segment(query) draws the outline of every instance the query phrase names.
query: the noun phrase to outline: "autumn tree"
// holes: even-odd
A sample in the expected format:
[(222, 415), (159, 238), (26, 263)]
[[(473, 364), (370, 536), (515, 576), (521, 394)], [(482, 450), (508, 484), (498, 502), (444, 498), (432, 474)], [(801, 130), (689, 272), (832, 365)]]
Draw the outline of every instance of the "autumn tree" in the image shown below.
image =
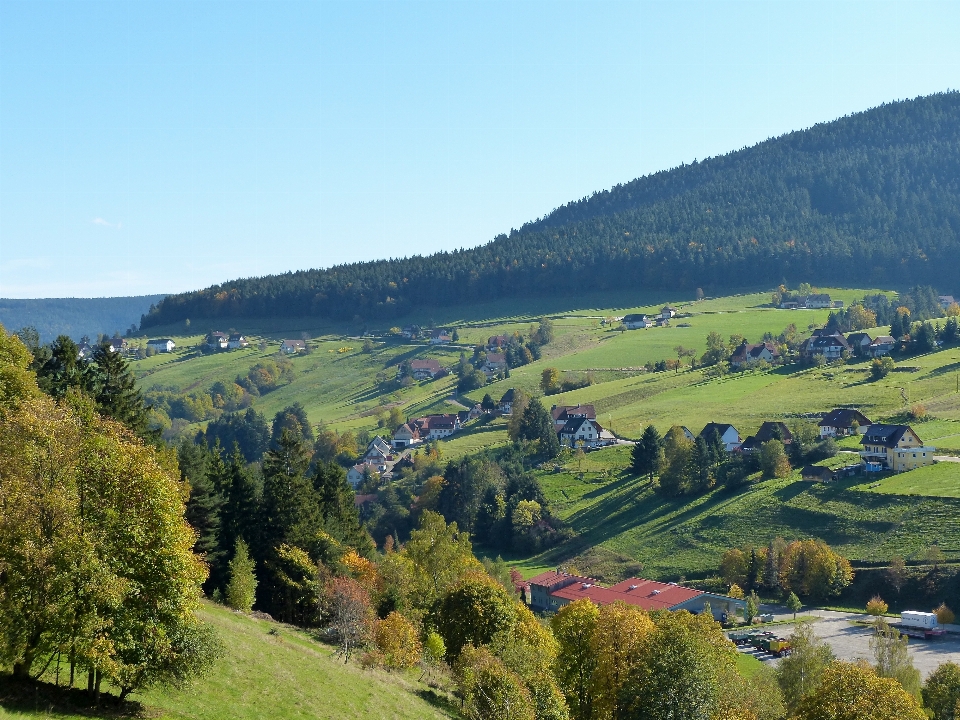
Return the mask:
[(901, 633), (882, 618), (878, 617), (874, 624), (874, 632), (870, 642), (871, 650), (874, 656), (876, 673), (879, 677), (896, 679), (910, 695), (919, 699), (921, 692), (921, 682), (920, 673), (914, 666), (907, 647), (909, 638)]
[(421, 661), (422, 647), (414, 626), (402, 615), (395, 611), (376, 623), (374, 631), (374, 644), (377, 650), (379, 663), (388, 668), (404, 669), (414, 667)]
[(789, 477), (792, 471), (783, 443), (779, 440), (773, 439), (762, 444), (760, 448), (760, 464), (765, 478), (782, 478)]
[(596, 657), (591, 646), (592, 639), (600, 614), (599, 608), (589, 599), (581, 599), (564, 606), (552, 617), (550, 622), (553, 633), (559, 645), (559, 650), (556, 663), (556, 674), (574, 720), (590, 720), (593, 716), (593, 676), (596, 665)]
[(624, 690), (639, 667), (648, 641), (654, 630), (654, 626), (647, 613), (636, 607), (617, 602), (600, 608), (590, 645), (595, 661), (592, 691), (594, 717), (618, 719), (627, 717), (625, 713), (630, 700), (624, 696)]
[(448, 659), (455, 660), (464, 646), (470, 644), (478, 646), (488, 644), (496, 633), (508, 627), (515, 619), (514, 601), (504, 587), (484, 573), (474, 572), (465, 576), (443, 594), (430, 613), (431, 623), (441, 635), (446, 646)]
[(346, 664), (354, 651), (363, 645), (368, 639), (371, 631), (373, 616), (368, 593), (357, 581), (347, 577), (334, 577), (330, 583), (329, 592), (331, 609), (330, 626), (338, 640), (337, 654), (342, 656)]
[(922, 697), (924, 706), (932, 712), (933, 720), (955, 720), (957, 715), (956, 711), (960, 702), (960, 666), (951, 662), (941, 664), (929, 677), (922, 688)]
[(797, 708), (802, 699), (812, 693), (818, 686), (825, 671), (835, 659), (830, 646), (818, 639), (809, 623), (801, 622), (795, 628), (789, 639), (792, 650), (790, 654), (781, 660), (776, 669), (777, 680), (782, 692), (788, 709), (792, 711)]
[(823, 673), (819, 685), (799, 703), (794, 717), (798, 720), (922, 720), (926, 717), (917, 700), (905, 691), (896, 680), (878, 677), (869, 667), (843, 662), (833, 662)]
[(814, 599), (824, 599), (838, 594), (853, 581), (853, 573), (849, 561), (833, 551), (827, 544), (819, 540), (793, 541), (784, 549), (782, 581), (785, 590), (797, 592), (800, 596), (808, 596)]
[(471, 720), (535, 720), (534, 704), (530, 692), (521, 679), (487, 648), (467, 645), (460, 655), (456, 665), (456, 675), (463, 698), (464, 714)]

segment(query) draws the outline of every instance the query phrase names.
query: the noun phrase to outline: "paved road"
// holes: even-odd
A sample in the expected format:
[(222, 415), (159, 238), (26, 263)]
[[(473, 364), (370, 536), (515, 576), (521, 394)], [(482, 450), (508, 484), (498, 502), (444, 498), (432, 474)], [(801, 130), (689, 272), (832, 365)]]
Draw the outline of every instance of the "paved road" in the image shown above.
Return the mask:
[[(820, 618), (811, 625), (817, 636), (829, 644), (838, 658), (849, 661), (863, 659), (872, 662), (872, 653), (870, 647), (871, 628), (852, 624), (852, 620), (870, 619), (868, 615), (819, 610), (806, 611), (802, 614), (811, 614)], [(960, 663), (960, 634), (950, 633), (943, 638), (932, 640), (910, 639), (908, 647), (914, 663), (925, 679), (941, 664), (947, 662)], [(781, 607), (764, 606), (761, 612), (773, 612), (778, 620), (790, 619), (793, 614)], [(784, 626), (774, 626), (770, 629), (785, 638), (793, 631), (790, 625)], [(774, 665), (778, 660), (767, 654), (759, 652), (752, 652), (757, 658)]]
[(938, 462), (947, 462), (960, 463), (960, 457), (956, 456), (946, 455), (940, 456), (934, 456), (934, 460)]

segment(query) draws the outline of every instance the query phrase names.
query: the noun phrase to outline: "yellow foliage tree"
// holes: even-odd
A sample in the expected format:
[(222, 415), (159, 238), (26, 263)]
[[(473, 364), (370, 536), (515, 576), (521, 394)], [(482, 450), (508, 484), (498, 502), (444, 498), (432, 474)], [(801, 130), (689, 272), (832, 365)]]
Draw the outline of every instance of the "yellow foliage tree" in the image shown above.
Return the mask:
[(415, 667), (420, 661), (422, 649), (421, 644), (414, 627), (403, 615), (394, 611), (385, 618), (377, 622), (374, 632), (374, 643), (378, 652), (380, 663), (386, 667), (399, 669)]
[(621, 717), (625, 709), (622, 705), (621, 696), (623, 688), (638, 668), (646, 645), (654, 632), (654, 625), (647, 614), (638, 608), (617, 602), (600, 609), (590, 646), (596, 660), (596, 665), (593, 675), (594, 718)]
[(897, 680), (878, 677), (869, 666), (836, 661), (825, 671), (820, 685), (809, 695), (800, 702), (794, 717), (798, 720), (922, 720), (926, 717), (918, 701), (904, 690)]

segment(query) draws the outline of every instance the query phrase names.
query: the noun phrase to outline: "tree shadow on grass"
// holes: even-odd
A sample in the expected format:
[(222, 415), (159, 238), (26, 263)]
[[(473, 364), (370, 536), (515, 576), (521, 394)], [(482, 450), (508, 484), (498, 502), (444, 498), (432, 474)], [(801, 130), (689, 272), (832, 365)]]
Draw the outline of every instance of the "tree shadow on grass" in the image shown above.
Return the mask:
[(440, 693), (431, 688), (417, 690), (415, 694), (429, 704), (455, 717), (460, 717), (460, 703), (456, 701), (446, 694)]
[(50, 683), (35, 681), (19, 681), (6, 674), (0, 676), (0, 709), (13, 713), (34, 714), (45, 717), (52, 715), (67, 714), (96, 718), (144, 718), (149, 716), (143, 705), (134, 701), (119, 702), (119, 697), (101, 691), (100, 706), (96, 707), (91, 696), (84, 690), (77, 688), (58, 687)]

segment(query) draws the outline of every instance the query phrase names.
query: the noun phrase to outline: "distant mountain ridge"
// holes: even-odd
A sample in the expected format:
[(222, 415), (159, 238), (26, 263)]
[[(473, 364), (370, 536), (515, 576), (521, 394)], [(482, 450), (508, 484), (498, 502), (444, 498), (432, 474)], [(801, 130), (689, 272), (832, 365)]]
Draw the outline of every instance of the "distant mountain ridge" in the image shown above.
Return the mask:
[(0, 322), (8, 332), (13, 332), (25, 326), (35, 326), (42, 342), (48, 342), (63, 334), (77, 340), (86, 335), (95, 338), (100, 333), (111, 335), (116, 332), (124, 333), (165, 296), (157, 295), (103, 298), (0, 299)]
[(316, 317), (345, 320), (356, 318), (390, 320), (429, 303), (456, 305), (489, 298), (562, 295), (586, 288), (689, 289), (701, 287), (713, 292), (726, 288), (805, 281), (825, 285), (905, 286), (920, 282), (960, 292), (960, 92), (948, 92), (889, 104), (769, 140), (726, 155), (642, 177), (556, 209), (546, 217), (472, 249), (237, 280), (192, 292), (167, 296), (141, 320), (143, 328), (201, 317)]

